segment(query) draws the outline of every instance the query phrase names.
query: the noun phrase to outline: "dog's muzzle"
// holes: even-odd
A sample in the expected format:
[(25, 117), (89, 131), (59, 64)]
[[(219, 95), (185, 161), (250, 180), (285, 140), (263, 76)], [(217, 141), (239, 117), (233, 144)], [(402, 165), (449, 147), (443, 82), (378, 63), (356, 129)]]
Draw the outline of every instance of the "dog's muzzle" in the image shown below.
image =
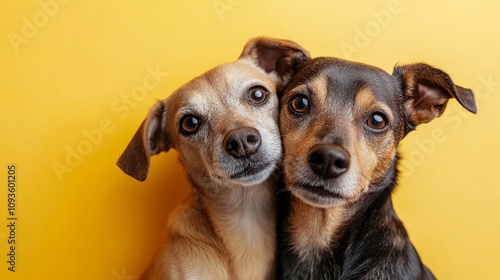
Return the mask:
[(350, 164), (350, 156), (348, 152), (339, 145), (325, 144), (314, 145), (310, 151), (308, 155), (307, 159), (309, 166), (314, 173), (322, 179), (325, 180), (337, 178), (343, 174), (348, 171)]
[(256, 129), (252, 127), (241, 127), (228, 132), (224, 137), (223, 142), (223, 147), (225, 151), (232, 159), (230, 164), (232, 172), (228, 175), (231, 180), (235, 180), (246, 185), (251, 185), (262, 182), (264, 180), (271, 174), (275, 167), (275, 162), (268, 157), (262, 147), (262, 138), (260, 132)]
[(249, 127), (242, 127), (229, 132), (226, 135), (223, 142), (224, 148), (228, 154), (236, 158), (248, 158), (257, 152), (261, 144), (261, 137), (259, 132), (257, 129)]

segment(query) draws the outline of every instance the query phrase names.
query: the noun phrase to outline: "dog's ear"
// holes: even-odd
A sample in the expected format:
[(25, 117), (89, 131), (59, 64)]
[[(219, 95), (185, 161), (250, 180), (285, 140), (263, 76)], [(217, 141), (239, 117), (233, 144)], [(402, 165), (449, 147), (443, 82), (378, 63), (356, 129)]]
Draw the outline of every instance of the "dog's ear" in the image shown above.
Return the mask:
[(266, 72), (270, 74), (274, 72), (280, 80), (278, 87), (278, 92), (281, 91), (291, 78), (298, 70), (299, 66), (310, 58), (309, 52), (293, 41), (278, 39), (263, 37), (256, 37), (258, 38), (251, 39), (245, 46), (239, 58), (248, 58), (252, 60), (261, 68)]
[(125, 173), (140, 181), (144, 181), (147, 176), (149, 168), (151, 156), (170, 149), (170, 144), (165, 126), (166, 118), (165, 105), (160, 100), (151, 108), (147, 117), (142, 123), (118, 161), (117, 164)]
[(400, 83), (404, 97), (404, 104), (407, 117), (408, 130), (413, 130), (416, 125), (429, 122), (435, 118), (441, 116), (450, 98), (455, 98), (464, 108), (473, 113), (477, 112), (475, 100), (473, 92), (469, 89), (461, 87), (453, 83), (449, 75), (443, 71), (422, 63), (418, 63), (400, 66), (395, 66), (393, 75)]

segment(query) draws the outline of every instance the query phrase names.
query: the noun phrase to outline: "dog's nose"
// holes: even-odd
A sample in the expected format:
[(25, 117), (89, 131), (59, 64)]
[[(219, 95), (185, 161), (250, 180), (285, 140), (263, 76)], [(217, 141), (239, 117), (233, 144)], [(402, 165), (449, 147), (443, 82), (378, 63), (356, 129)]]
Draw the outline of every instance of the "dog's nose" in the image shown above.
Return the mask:
[(230, 132), (225, 136), (223, 144), (226, 151), (231, 155), (237, 158), (241, 158), (245, 157), (247, 158), (252, 154), (256, 153), (261, 143), (261, 137), (259, 132), (254, 128), (249, 127), (245, 127), (234, 130)]
[(317, 145), (313, 147), (310, 151), (307, 159), (309, 165), (313, 172), (320, 176), (324, 179), (336, 178), (343, 174), (348, 170), (350, 163), (350, 156), (348, 152), (341, 147), (337, 145), (332, 145), (327, 144), (323, 145)]

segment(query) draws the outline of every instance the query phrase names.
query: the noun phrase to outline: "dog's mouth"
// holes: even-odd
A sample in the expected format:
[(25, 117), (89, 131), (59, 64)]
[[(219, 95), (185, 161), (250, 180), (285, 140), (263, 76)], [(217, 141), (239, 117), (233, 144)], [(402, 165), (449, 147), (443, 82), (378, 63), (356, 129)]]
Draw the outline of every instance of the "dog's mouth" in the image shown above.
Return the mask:
[(321, 186), (317, 186), (307, 185), (301, 184), (303, 185), (298, 186), (302, 189), (314, 195), (321, 197), (325, 197), (341, 199), (344, 197), (341, 194), (327, 190), (323, 187)]
[(243, 170), (237, 172), (231, 175), (230, 174), (230, 179), (236, 180), (251, 176), (256, 175), (268, 169), (272, 164), (271, 162), (265, 162), (267, 163), (255, 164), (250, 164), (243, 168)]
[(325, 189), (323, 186), (316, 186), (305, 184), (297, 184), (299, 185), (290, 186), (289, 188), (292, 194), (307, 203), (313, 206), (318, 207), (329, 207), (334, 205), (338, 205), (343, 203), (347, 200), (345, 196), (337, 192)]

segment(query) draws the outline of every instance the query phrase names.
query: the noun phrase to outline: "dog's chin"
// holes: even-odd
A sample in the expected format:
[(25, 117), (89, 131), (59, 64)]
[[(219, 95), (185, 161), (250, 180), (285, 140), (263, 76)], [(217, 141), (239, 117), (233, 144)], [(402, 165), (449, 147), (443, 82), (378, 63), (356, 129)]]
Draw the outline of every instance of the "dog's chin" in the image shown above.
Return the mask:
[(245, 187), (249, 187), (260, 184), (267, 180), (272, 174), (275, 168), (275, 163), (269, 163), (251, 168), (247, 168), (239, 172), (233, 174), (229, 176), (230, 180)]
[(288, 185), (288, 188), (293, 195), (311, 206), (319, 208), (327, 208), (331, 207), (340, 206), (347, 203), (348, 198), (336, 192), (328, 190), (321, 186), (313, 186), (301, 184), (302, 185)]
[[(246, 187), (251, 187), (262, 183), (267, 180), (271, 176), (274, 171), (276, 167), (276, 163), (271, 161), (266, 163), (261, 164), (243, 168), (237, 171), (232, 170), (232, 172), (227, 171), (211, 172), (211, 177), (213, 181), (221, 185), (229, 186)], [(217, 172), (220, 175), (216, 175)]]

